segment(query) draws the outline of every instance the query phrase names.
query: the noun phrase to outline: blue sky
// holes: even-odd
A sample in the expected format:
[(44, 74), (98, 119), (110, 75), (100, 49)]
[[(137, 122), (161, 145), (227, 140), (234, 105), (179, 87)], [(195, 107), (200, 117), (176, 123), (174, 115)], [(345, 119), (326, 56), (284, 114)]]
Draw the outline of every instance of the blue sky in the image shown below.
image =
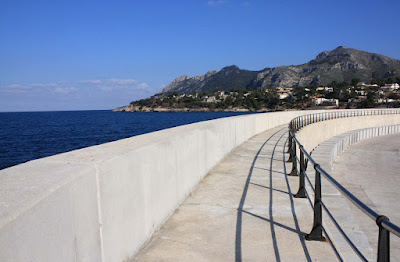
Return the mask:
[(185, 74), (191, 76), (203, 74), (209, 70), (235, 64), (244, 69), (257, 70), (267, 67), (304, 63), (314, 58), (318, 53), (343, 45), (400, 59), (400, 21), (399, 17), (400, 1), (355, 1), (351, 0), (321, 1), (294, 0), (268, 1), (243, 0), (119, 1), (88, 0), (72, 1), (38, 0), (34, 1), (2, 0), (0, 4), (0, 111), (84, 110), (91, 109), (108, 109), (128, 104), (134, 100), (147, 97), (159, 91), (177, 77)]

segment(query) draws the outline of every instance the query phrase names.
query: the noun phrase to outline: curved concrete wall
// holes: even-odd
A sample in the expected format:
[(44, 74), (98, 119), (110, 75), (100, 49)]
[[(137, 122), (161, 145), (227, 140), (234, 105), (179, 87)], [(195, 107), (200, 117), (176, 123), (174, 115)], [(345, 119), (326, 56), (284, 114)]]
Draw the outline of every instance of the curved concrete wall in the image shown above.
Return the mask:
[[(312, 152), (313, 159), (326, 171), (330, 174), (332, 167), (332, 162), (337, 153), (343, 151), (348, 146), (358, 141), (374, 136), (398, 132), (400, 124), (400, 115), (383, 115), (365, 116), (333, 119), (315, 123), (304, 127), (296, 133), (296, 137), (303, 146), (308, 152)], [(322, 176), (321, 182), (323, 201), (347, 235), (356, 244), (358, 249), (369, 259), (373, 259), (373, 252), (370, 245), (363, 232), (359, 229), (356, 221), (352, 216), (346, 200), (336, 188)], [(342, 258), (346, 261), (359, 261), (358, 257), (347, 243), (324, 211), (323, 220), (324, 226), (330, 236)], [(306, 173), (312, 182), (315, 178), (315, 173), (312, 171)], [(313, 198), (313, 191), (307, 183), (307, 190)], [(299, 155), (299, 150), (297, 147), (297, 155)]]
[(307, 151), (310, 152), (319, 145), (319, 144), (336, 136), (353, 130), (376, 127), (393, 125), (400, 124), (400, 114), (395, 114), (393, 115), (381, 115), (365, 116), (355, 117), (341, 118), (323, 121), (319, 122), (306, 126), (302, 128), (296, 133), (296, 137)]
[[(313, 158), (329, 173), (331, 169), (336, 158), (350, 146), (361, 141), (375, 137), (393, 134), (400, 133), (400, 124), (396, 125), (375, 127), (355, 130), (345, 133), (341, 134), (330, 139), (318, 145), (319, 153), (318, 160), (322, 161), (317, 161), (315, 150), (313, 152)], [(320, 152), (329, 153), (327, 157), (322, 157)], [(323, 160), (323, 165), (321, 164)], [(327, 168), (326, 170), (325, 165)]]
[[(353, 216), (349, 205), (349, 201), (331, 184), (322, 177), (322, 194), (323, 201), (335, 218), (338, 223), (347, 235), (357, 246), (366, 258), (372, 261), (375, 253), (364, 233), (359, 227), (356, 220)], [(333, 163), (338, 155), (343, 152), (352, 145), (360, 141), (374, 137), (392, 134), (400, 132), (400, 125), (394, 125), (392, 126), (385, 126), (354, 130), (346, 133), (341, 134), (323, 142), (314, 149), (312, 156), (315, 161), (320, 164), (323, 169), (332, 175)], [(324, 219), (323, 223), (326, 230), (341, 256), (346, 261), (361, 261), (328, 217), (327, 213), (324, 211), (323, 215)], [(307, 173), (312, 182), (316, 177), (313, 171)], [(307, 183), (307, 191), (312, 192), (311, 188)], [(378, 235), (378, 227), (376, 227), (376, 238)]]
[(251, 137), (265, 130), (287, 123), (296, 116), (322, 111), (289, 111), (232, 117), (197, 123), (151, 133), (36, 160), (0, 171), (0, 261), (122, 261), (131, 258), (143, 246), (208, 172), (214, 166), (234, 148)]

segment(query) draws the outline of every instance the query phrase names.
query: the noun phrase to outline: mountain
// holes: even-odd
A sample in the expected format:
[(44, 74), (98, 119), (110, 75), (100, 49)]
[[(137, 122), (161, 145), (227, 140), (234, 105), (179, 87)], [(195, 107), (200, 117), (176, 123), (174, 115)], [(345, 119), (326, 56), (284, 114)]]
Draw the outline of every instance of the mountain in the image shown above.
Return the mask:
[(257, 89), (270, 88), (279, 86), (286, 87), (327, 85), (333, 81), (350, 83), (352, 79), (356, 78), (361, 81), (368, 82), (374, 79), (395, 78), (400, 76), (400, 60), (390, 58), (382, 55), (340, 46), (331, 51), (325, 51), (321, 53), (314, 59), (305, 64), (294, 66), (283, 66), (271, 68), (266, 68), (259, 71), (252, 71), (240, 69), (234, 65), (222, 68), (221, 70), (212, 70), (203, 75), (192, 77), (186, 75), (177, 78), (169, 85), (163, 89), (163, 93), (173, 92), (186, 93), (238, 89)]
[(256, 77), (258, 73), (257, 71), (253, 71), (243, 70), (234, 65), (225, 67), (220, 70), (215, 70), (209, 71), (204, 75), (196, 76), (191, 78), (186, 75), (176, 78), (171, 84), (164, 88), (163, 93), (168, 92), (188, 93), (197, 92), (202, 92), (220, 90), (245, 89)]

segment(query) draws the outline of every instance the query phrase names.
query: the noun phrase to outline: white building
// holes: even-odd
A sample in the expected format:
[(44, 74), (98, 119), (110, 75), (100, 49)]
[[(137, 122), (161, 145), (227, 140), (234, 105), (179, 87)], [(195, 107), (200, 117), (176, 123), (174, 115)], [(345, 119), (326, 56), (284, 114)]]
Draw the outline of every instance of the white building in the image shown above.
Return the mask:
[(395, 84), (384, 84), (386, 85), (381, 87), (381, 88), (386, 90), (391, 91), (398, 90), (400, 87), (398, 83), (393, 83)]
[(339, 100), (337, 99), (333, 99), (319, 98), (316, 98), (312, 99), (312, 100), (315, 105), (331, 104), (334, 105), (338, 107), (339, 105)]
[(276, 87), (276, 91), (279, 97), (280, 100), (285, 99), (290, 96), (291, 96), (291, 94), (292, 88), (286, 88), (280, 87)]
[(318, 87), (317, 86), (316, 91), (323, 91), (327, 93), (332, 93), (334, 91), (333, 88), (334, 87)]
[(220, 101), (218, 100), (217, 100), (215, 96), (211, 96), (207, 98), (206, 102), (211, 103), (215, 103)]

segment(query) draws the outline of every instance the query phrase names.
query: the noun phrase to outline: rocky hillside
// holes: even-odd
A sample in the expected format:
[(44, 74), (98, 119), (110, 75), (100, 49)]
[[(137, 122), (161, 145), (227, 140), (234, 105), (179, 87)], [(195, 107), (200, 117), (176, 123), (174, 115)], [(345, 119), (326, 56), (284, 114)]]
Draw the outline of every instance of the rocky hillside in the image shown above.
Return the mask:
[(164, 88), (163, 93), (167, 92), (171, 92), (186, 93), (211, 91), (220, 90), (245, 89), (256, 77), (258, 73), (257, 71), (240, 70), (237, 66), (233, 65), (224, 68), (220, 70), (213, 70), (208, 72), (204, 75), (196, 76), (191, 78), (186, 75), (176, 78), (171, 84)]
[(176, 78), (171, 84), (164, 88), (163, 93), (173, 92), (184, 93), (238, 89), (244, 89), (249, 88), (254, 89), (269, 88), (279, 86), (286, 87), (327, 85), (333, 81), (342, 82), (350, 82), (353, 78), (357, 78), (361, 81), (369, 82), (373, 79), (393, 78), (400, 77), (400, 60), (394, 59), (381, 55), (341, 46), (331, 51), (325, 51), (321, 53), (314, 59), (305, 64), (294, 66), (284, 66), (264, 69), (259, 71), (251, 71), (239, 69), (237, 66), (229, 66), (219, 70), (210, 71), (203, 75), (192, 77), (186, 75)]

